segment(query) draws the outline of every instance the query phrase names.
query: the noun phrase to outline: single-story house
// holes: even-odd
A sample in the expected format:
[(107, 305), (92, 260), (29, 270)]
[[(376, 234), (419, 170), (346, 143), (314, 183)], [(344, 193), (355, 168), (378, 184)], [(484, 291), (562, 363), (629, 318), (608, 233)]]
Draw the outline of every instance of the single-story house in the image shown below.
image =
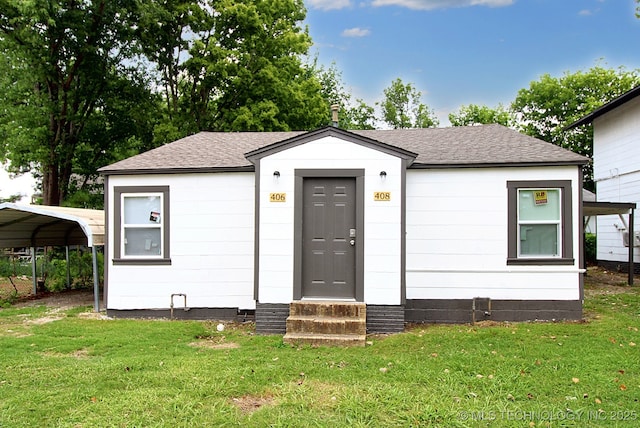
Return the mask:
[(105, 257), (105, 303), (109, 316), (165, 316), (220, 319), (254, 316), (259, 333), (284, 333), (292, 301), (357, 302), (366, 306), (366, 332), (402, 331), (405, 322), (466, 322), (484, 320), (580, 319), (582, 315), (582, 167), (587, 158), (499, 125), (448, 128), (350, 131), (329, 127), (309, 132), (202, 132), (102, 168), (105, 179), (106, 244)]

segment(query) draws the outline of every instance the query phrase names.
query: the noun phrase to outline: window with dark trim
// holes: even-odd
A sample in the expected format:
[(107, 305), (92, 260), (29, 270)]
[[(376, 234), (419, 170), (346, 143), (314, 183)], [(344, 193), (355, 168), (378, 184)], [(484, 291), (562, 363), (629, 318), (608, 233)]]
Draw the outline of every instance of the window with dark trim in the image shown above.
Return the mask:
[(572, 213), (572, 189), (570, 180), (551, 180), (547, 181), (507, 181), (508, 201), (508, 250), (507, 265), (565, 265), (574, 264), (573, 254)]
[(169, 201), (169, 186), (121, 186), (114, 188), (114, 264), (135, 264), (139, 265), (170, 264)]

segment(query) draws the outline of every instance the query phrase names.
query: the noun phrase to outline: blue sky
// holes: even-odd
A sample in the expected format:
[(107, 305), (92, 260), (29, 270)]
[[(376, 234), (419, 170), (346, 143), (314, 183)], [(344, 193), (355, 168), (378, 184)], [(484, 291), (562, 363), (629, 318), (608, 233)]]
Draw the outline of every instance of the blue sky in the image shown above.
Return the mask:
[(557, 77), (599, 65), (608, 68), (640, 69), (640, 19), (635, 17), (635, 2), (631, 0), (305, 0), (307, 11), (306, 23), (314, 43), (311, 51), (326, 66), (335, 63), (354, 98), (361, 98), (371, 105), (382, 98), (383, 91), (396, 77), (412, 84), (423, 93), (423, 102), (436, 112), (442, 126), (449, 126), (447, 115), (462, 105), (475, 104), (495, 107), (500, 103), (506, 106), (515, 99), (518, 91), (547, 73)]

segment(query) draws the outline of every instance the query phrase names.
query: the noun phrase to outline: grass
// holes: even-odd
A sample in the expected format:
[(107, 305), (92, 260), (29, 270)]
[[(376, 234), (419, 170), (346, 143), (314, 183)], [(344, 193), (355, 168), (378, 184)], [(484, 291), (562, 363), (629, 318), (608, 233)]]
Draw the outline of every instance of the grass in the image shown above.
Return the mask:
[(547, 323), (495, 323), (475, 325), (418, 325), (396, 335), (369, 337), (370, 345), (364, 348), (299, 348), (283, 345), (281, 336), (256, 336), (252, 324), (227, 324), (223, 332), (216, 331), (217, 323), (152, 320), (109, 320), (93, 316), (90, 306), (60, 311), (46, 306), (0, 309), (0, 427), (148, 427), (239, 426), (330, 427), (429, 426), (437, 427), (638, 426), (640, 419), (640, 328), (640, 289), (619, 286), (617, 292), (594, 293), (585, 304), (585, 322)]

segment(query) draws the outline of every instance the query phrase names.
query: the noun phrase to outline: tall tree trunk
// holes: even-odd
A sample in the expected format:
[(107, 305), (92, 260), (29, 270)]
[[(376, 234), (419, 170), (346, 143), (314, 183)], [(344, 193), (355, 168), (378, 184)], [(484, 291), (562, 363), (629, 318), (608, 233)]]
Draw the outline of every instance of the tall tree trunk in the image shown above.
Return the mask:
[(60, 198), (59, 177), (58, 170), (56, 165), (47, 165), (43, 167), (43, 176), (42, 180), (43, 194), (43, 204), (51, 206), (59, 206), (61, 201)]

